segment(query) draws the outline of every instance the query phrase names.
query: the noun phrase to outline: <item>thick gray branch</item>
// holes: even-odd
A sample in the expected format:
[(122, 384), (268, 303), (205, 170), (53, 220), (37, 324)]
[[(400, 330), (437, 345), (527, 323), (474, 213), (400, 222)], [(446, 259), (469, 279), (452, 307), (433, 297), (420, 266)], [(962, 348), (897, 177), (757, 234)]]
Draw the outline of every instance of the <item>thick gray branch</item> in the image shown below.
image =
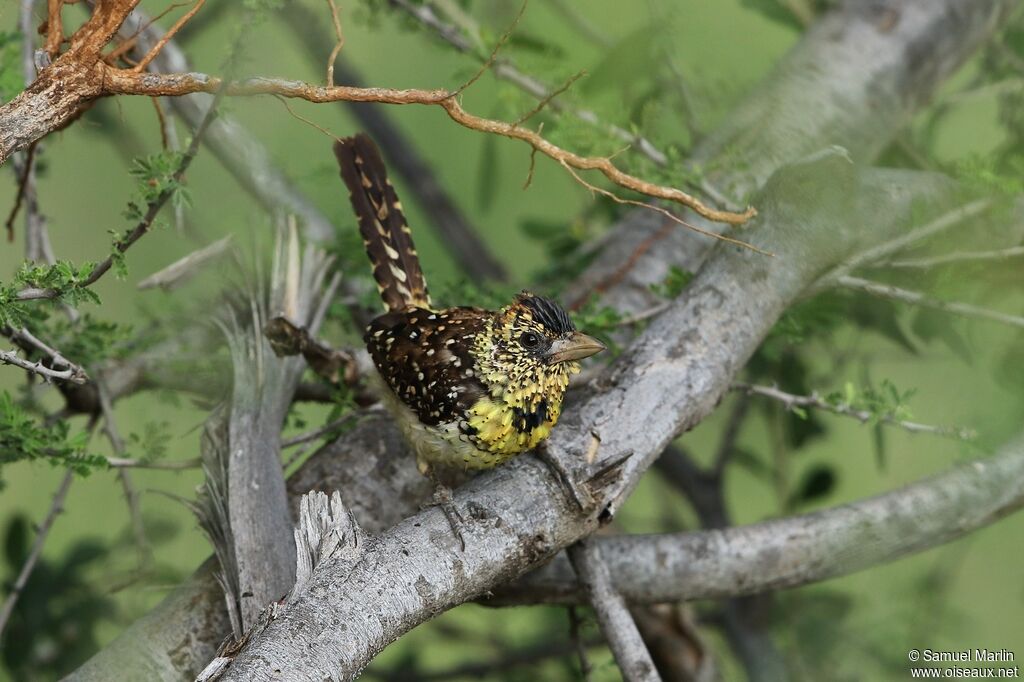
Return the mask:
[[(721, 192), (740, 203), (780, 165), (816, 150), (825, 142), (845, 146), (859, 163), (871, 162), (948, 77), (982, 44), (1019, 3), (1015, 0), (887, 0), (864, 2), (855, 0), (840, 3), (840, 8), (823, 16), (778, 66), (773, 76), (763, 83), (748, 105), (735, 110), (717, 130), (701, 143), (695, 160), (713, 165), (709, 180)], [(745, 169), (739, 176), (734, 168)]]
[[(1024, 435), (1019, 435), (995, 456), (961, 465), (947, 472), (879, 496), (810, 514), (725, 529), (650, 536), (623, 536), (601, 539), (601, 553), (610, 568), (616, 590), (632, 602), (662, 602), (735, 596), (797, 586), (844, 575), (948, 542), (996, 521), (1024, 506)], [(580, 603), (584, 600), (571, 565), (563, 555), (500, 592), (489, 602), (495, 605), (531, 603)]]
[[(695, 148), (691, 161), (710, 171), (703, 188), (711, 197), (727, 197), (739, 206), (779, 167), (832, 143), (853, 151), (857, 162), (870, 164), (891, 141), (910, 117), (929, 101), (948, 76), (967, 59), (1019, 2), (1015, 0), (983, 0), (967, 3), (956, 0), (882, 0), (878, 2), (848, 2), (823, 17), (773, 70), (772, 75), (731, 112), (722, 125)], [(695, 272), (714, 241), (672, 224), (652, 211), (641, 211), (629, 218), (634, 229), (615, 232), (612, 246), (605, 249), (585, 275), (569, 291), (569, 300), (580, 300), (594, 292), (605, 294), (602, 301), (627, 313), (645, 309), (658, 302), (649, 285), (662, 282), (673, 264)], [(685, 219), (704, 229), (718, 232), (723, 227), (688, 213)], [(632, 266), (623, 271), (624, 254), (634, 256)]]

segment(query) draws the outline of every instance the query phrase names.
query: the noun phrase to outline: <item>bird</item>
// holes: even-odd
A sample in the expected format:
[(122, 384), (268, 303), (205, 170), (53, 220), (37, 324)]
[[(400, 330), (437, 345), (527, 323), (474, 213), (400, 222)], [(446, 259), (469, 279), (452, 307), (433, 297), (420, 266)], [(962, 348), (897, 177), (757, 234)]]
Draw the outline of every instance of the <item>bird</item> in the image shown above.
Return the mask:
[(476, 471), (492, 468), (543, 443), (557, 423), (570, 377), (580, 371), (579, 361), (607, 349), (601, 341), (578, 330), (564, 308), (551, 299), (524, 290), (497, 311), (469, 306), (441, 307), (433, 305), (412, 235), (378, 149), (369, 137), (362, 133), (336, 141), (334, 149), (386, 313), (370, 320), (363, 339), (376, 368), (383, 400), (414, 452), (420, 472), (432, 479), (437, 468)]

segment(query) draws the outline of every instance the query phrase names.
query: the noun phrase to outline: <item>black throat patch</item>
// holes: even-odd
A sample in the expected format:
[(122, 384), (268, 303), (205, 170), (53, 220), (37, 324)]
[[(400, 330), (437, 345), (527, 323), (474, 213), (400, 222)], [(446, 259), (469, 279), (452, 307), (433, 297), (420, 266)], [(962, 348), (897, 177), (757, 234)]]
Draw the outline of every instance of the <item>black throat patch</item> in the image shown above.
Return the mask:
[(529, 433), (543, 424), (548, 419), (548, 404), (546, 400), (541, 400), (537, 405), (535, 410), (531, 412), (527, 412), (521, 408), (517, 407), (513, 407), (513, 427), (520, 433)]

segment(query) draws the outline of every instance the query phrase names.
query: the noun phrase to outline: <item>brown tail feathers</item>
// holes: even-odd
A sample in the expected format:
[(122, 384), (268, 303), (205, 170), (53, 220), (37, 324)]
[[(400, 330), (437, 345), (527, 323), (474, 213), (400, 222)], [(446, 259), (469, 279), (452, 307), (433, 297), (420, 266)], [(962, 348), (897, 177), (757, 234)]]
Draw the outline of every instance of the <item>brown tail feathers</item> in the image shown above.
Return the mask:
[(411, 232), (405, 220), (396, 192), (387, 178), (386, 169), (377, 147), (366, 134), (358, 135), (340, 140), (333, 147), (340, 166), (340, 174), (349, 190), (351, 203), (357, 216), (364, 243), (383, 302), (388, 310), (400, 310), (410, 306), (431, 307), (427, 286), (412, 239)]

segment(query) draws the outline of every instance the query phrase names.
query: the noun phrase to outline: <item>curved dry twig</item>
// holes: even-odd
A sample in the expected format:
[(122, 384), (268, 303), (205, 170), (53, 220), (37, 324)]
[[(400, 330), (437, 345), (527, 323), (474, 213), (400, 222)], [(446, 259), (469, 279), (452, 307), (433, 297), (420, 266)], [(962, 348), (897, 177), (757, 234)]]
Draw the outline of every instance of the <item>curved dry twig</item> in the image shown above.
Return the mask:
[(741, 213), (713, 209), (695, 197), (681, 190), (648, 182), (621, 170), (607, 157), (585, 157), (559, 147), (532, 130), (509, 123), (481, 117), (467, 112), (452, 92), (445, 90), (366, 88), (346, 86), (318, 86), (299, 81), (267, 78), (253, 78), (225, 84), (220, 78), (199, 73), (164, 74), (138, 74), (105, 66), (104, 82), (106, 94), (158, 96), (178, 96), (201, 92), (217, 92), (223, 85), (226, 96), (275, 95), (318, 103), (345, 101), (372, 102), (400, 105), (415, 104), (440, 106), (456, 122), (467, 128), (523, 141), (538, 151), (561, 163), (578, 170), (596, 170), (617, 185), (650, 197), (673, 202), (688, 207), (706, 219), (732, 225), (741, 225), (757, 214), (752, 207)]

